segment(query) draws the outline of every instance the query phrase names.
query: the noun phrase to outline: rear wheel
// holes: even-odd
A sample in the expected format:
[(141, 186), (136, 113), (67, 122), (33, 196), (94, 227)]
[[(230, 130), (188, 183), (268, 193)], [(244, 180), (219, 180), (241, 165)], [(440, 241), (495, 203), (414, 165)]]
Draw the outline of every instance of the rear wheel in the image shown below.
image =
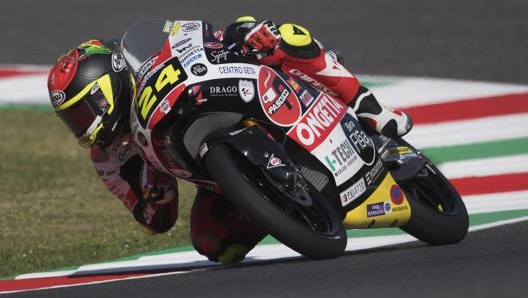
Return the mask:
[(226, 144), (219, 144), (211, 149), (204, 157), (204, 163), (213, 179), (220, 185), (226, 197), (238, 206), (238, 208), (262, 229), (276, 238), (283, 243), (304, 256), (314, 259), (322, 259), (338, 257), (342, 254), (346, 246), (347, 239), (341, 218), (326, 199), (313, 187), (301, 177), (295, 187), (286, 187), (262, 169), (250, 163), (241, 155), (233, 151)]

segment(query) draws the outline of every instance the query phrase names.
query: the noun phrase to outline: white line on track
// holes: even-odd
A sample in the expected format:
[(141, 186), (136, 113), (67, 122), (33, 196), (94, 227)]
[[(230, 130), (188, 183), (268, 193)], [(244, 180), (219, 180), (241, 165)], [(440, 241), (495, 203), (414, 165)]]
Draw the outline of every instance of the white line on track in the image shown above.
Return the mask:
[(49, 104), (49, 97), (46, 84), (47, 76), (40, 74), (34, 75), (26, 75), (18, 77), (0, 79), (0, 103), (23, 104)]
[(493, 193), (489, 194), (477, 195), (464, 196), (463, 199), (469, 214), (479, 214), (493, 212), (503, 211), (524, 210), (528, 210), (528, 191), (515, 191), (513, 192)]
[(449, 102), (457, 100), (470, 99), (482, 97), (488, 97), (509, 94), (528, 92), (528, 86), (524, 85), (498, 83), (474, 81), (432, 78), (377, 76), (359, 75), (360, 80), (371, 81), (379, 83), (387, 83), (376, 86), (370, 87), (374, 94), (380, 101), (389, 106), (396, 107), (404, 107)]
[(528, 137), (528, 112), (514, 115), (488, 117), (469, 120), (455, 121), (436, 124), (420, 125), (416, 125), (404, 138), (418, 148), (437, 147), (442, 147), (449, 146), (501, 140), (524, 137)]
[[(503, 157), (498, 157), (482, 158), (451, 162), (447, 162), (439, 164), (438, 167), (443, 174), (450, 179), (460, 178), (479, 177), (495, 175), (510, 174), (528, 173), (528, 151), (527, 154), (511, 155)], [(526, 181), (526, 182), (528, 186), (528, 181)]]
[[(154, 270), (158, 269), (177, 270), (193, 270), (222, 266), (206, 260), (195, 251), (189, 251), (150, 256), (145, 256), (136, 260), (115, 262), (96, 264), (82, 266), (75, 270), (35, 273), (20, 275), (15, 279), (39, 278), (89, 274), (107, 274), (111, 272), (117, 273), (136, 272), (140, 270)], [(409, 235), (392, 235), (388, 236), (378, 236), (349, 238), (346, 251), (350, 252), (416, 241), (415, 238)], [(302, 257), (298, 253), (294, 251), (282, 244), (271, 244), (267, 245), (260, 245), (254, 248), (247, 256), (243, 263), (249, 263), (267, 260), (277, 260), (287, 258), (293, 258)], [(474, 231), (528, 220), (528, 216), (513, 219), (500, 221), (493, 223), (474, 226), (470, 227), (470, 231)]]

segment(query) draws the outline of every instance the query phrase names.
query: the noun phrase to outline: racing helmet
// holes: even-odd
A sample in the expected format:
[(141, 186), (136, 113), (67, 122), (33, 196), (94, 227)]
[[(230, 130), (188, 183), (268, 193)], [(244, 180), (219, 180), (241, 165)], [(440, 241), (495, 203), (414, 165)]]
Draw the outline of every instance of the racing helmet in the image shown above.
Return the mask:
[(234, 23), (232, 23), (226, 27), (222, 35), (222, 42), (229, 50), (233, 51), (237, 51), (241, 50), (246, 34), (258, 23), (255, 18), (251, 16), (244, 16), (236, 19)]
[(125, 60), (119, 48), (117, 40), (111, 39), (94, 39), (83, 43), (59, 58), (57, 62), (52, 68), (48, 76), (48, 87), (51, 103), (56, 113), (69, 128), (75, 136), (81, 146), (86, 147), (96, 145), (102, 148), (110, 146), (123, 127), (128, 127), (130, 109), (133, 93), (133, 79), (127, 68)]

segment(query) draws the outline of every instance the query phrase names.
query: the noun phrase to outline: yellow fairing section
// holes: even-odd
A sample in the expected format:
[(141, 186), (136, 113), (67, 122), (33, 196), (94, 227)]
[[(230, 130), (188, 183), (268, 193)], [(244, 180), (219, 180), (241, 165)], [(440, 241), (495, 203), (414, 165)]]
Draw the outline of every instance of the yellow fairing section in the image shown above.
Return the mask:
[(301, 26), (295, 24), (288, 23), (281, 25), (278, 29), (281, 35), (282, 40), (288, 44), (294, 46), (300, 47), (309, 45), (312, 41), (311, 35), (307, 29)]
[(348, 212), (344, 220), (344, 226), (348, 229), (357, 229), (389, 227), (397, 227), (402, 226), (409, 220), (411, 213), (411, 208), (404, 193), (399, 187), (389, 172), (380, 185), (371, 195), (366, 201), (356, 208)]

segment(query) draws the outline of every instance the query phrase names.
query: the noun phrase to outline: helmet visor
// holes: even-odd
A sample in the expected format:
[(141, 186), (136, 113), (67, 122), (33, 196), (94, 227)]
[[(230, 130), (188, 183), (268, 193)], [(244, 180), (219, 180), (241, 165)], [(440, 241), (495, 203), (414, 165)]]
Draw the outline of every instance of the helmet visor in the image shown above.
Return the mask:
[[(95, 142), (98, 131), (102, 128), (103, 117), (106, 113), (110, 113), (113, 108), (113, 102), (111, 86), (106, 84), (101, 84), (101, 78), (93, 83), (85, 94), (80, 93), (75, 97), (76, 102), (66, 108), (57, 111), (58, 116), (60, 117), (78, 139), (80, 144), (86, 148)], [(104, 90), (104, 88), (110, 88), (110, 90)]]

